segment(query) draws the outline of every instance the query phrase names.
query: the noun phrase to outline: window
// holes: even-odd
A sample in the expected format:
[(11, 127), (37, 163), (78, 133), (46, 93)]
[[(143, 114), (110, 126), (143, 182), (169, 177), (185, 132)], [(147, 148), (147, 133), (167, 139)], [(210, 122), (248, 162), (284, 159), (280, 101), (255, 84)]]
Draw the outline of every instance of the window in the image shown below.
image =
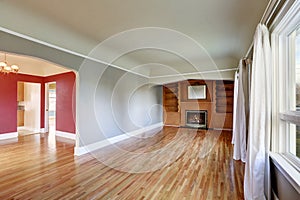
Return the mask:
[(282, 174), (297, 191), (300, 191), (300, 169), (299, 146), (300, 116), (300, 77), (299, 56), (300, 44), (299, 46), (300, 30), (300, 1), (287, 1), (278, 14), (270, 29), (271, 35), (272, 59), (272, 74), (270, 74), (272, 81), (272, 135), (270, 156), (274, 163)]
[(287, 128), (287, 137), (288, 142), (286, 147), (287, 149), (287, 153), (300, 158), (300, 122), (297, 115), (300, 115), (300, 40), (299, 27), (289, 35), (289, 40), (290, 40), (289, 44), (288, 59), (288, 77), (289, 83), (288, 85), (287, 96), (291, 97), (287, 100), (288, 108), (285, 115), (287, 116), (281, 118), (288, 123)]
[[(300, 27), (297, 31), (295, 43), (296, 43), (295, 52), (295, 62), (296, 74), (295, 72), (296, 78), (296, 110), (299, 111), (300, 111)], [(291, 145), (291, 153), (295, 155), (300, 158), (300, 126), (298, 125), (296, 126), (296, 130), (295, 132), (290, 139)], [(294, 129), (295, 131), (295, 128)]]
[(276, 153), (284, 158), (297, 170), (300, 171), (300, 4), (296, 2), (290, 8), (277, 24), (273, 26), (272, 37), (273, 65), (272, 83), (273, 87), (272, 92), (273, 97), (272, 108), (273, 117), (272, 118), (272, 140), (271, 149), (273, 153)]
[[(290, 161), (299, 169), (300, 165), (300, 101), (300, 33), (299, 35), (300, 30), (297, 25), (291, 33), (287, 35), (286, 40), (286, 46), (280, 46), (282, 47), (286, 47), (286, 53), (285, 64), (285, 66), (283, 62), (280, 67), (283, 73), (278, 76), (282, 76), (282, 80), (286, 80), (286, 90), (282, 91), (283, 97), (281, 97), (286, 99), (281, 101), (284, 103), (282, 112), (280, 112), (280, 117), (283, 122), (284, 129), (279, 133), (285, 138), (286, 144), (280, 144), (283, 148), (282, 152), (285, 157)], [(285, 52), (280, 52), (283, 54)], [(280, 89), (283, 90), (283, 88)]]

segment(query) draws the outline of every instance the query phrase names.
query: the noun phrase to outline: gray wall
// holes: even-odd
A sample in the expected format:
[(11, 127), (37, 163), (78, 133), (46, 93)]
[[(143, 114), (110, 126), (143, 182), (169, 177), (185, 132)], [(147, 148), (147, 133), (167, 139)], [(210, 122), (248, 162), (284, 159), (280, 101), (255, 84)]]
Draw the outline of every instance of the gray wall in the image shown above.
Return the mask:
[(148, 79), (143, 77), (139, 76), (114, 68), (106, 66), (102, 64), (86, 61), (81, 67), (79, 71), (80, 82), (79, 91), (79, 116), (78, 126), (80, 134), (80, 142), (79, 146), (83, 146), (94, 143), (101, 140), (119, 135), (161, 122), (162, 122), (162, 87), (150, 85)]
[(162, 122), (162, 88), (159, 86), (153, 86), (148, 84), (148, 79), (115, 68), (109, 67), (103, 64), (91, 61), (86, 61), (81, 57), (59, 50), (49, 47), (0, 31), (0, 51), (4, 51), (41, 58), (74, 70), (78, 72), (77, 81), (77, 131), (80, 135), (79, 147), (85, 145), (91, 144), (102, 140), (106, 138), (116, 136), (131, 131), (139, 129), (143, 127)]
[(75, 55), (70, 54), (66, 52), (49, 47), (44, 45), (27, 40), (7, 33), (0, 31), (0, 51), (4, 51), (18, 54), (31, 56), (43, 59), (71, 69), (78, 70), (80, 66), (84, 59)]

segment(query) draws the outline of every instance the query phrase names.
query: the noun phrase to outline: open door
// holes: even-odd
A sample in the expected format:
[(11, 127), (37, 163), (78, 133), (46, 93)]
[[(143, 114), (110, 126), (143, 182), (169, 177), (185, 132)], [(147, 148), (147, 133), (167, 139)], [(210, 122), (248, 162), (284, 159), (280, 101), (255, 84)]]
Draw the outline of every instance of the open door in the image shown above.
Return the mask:
[(45, 83), (45, 122), (45, 132), (52, 133), (56, 134), (55, 133), (56, 129), (56, 82)]

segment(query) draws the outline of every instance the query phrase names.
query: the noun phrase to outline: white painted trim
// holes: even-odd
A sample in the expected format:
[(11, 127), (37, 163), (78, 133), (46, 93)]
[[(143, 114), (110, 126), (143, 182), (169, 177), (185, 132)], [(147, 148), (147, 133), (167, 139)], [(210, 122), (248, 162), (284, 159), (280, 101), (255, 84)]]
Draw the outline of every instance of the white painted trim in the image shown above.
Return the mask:
[(160, 76), (154, 76), (148, 77), (152, 79), (157, 78), (163, 78), (172, 77), (176, 77), (180, 76), (178, 77), (193, 75), (199, 75), (204, 74), (215, 73), (226, 72), (231, 71), (235, 71), (239, 68), (229, 68), (225, 69), (213, 70), (198, 72), (183, 73), (177, 74), (164, 75)]
[(163, 126), (172, 127), (177, 127), (177, 128), (181, 126), (179, 125), (165, 125)]
[(45, 128), (41, 128), (40, 131), (40, 133), (46, 133), (46, 132)]
[(226, 128), (212, 128), (213, 130), (222, 131), (232, 131), (234, 129)]
[(76, 139), (76, 134), (67, 132), (59, 131), (56, 130), (55, 136), (56, 135), (57, 136), (66, 138), (74, 140)]
[(2, 140), (16, 138), (18, 137), (18, 132), (13, 132), (9, 133), (6, 133), (0, 134), (0, 140)]
[(161, 122), (156, 124), (155, 124), (130, 132), (110, 138), (105, 139), (95, 143), (90, 144), (85, 146), (79, 147), (75, 147), (74, 150), (74, 155), (80, 156), (81, 155), (94, 151), (113, 144), (118, 142), (123, 141), (130, 138), (155, 129), (161, 128), (163, 127), (163, 123)]
[(28, 127), (25, 126), (21, 128), (19, 127), (18, 126), (18, 130), (23, 130), (30, 131), (34, 133), (40, 133), (41, 129), (40, 128), (36, 128)]
[(76, 76), (76, 83), (75, 81), (76, 87), (75, 86), (76, 91), (76, 95), (75, 99), (76, 97), (75, 109), (76, 113), (75, 111), (75, 134), (76, 132), (75, 137), (75, 147), (79, 146), (79, 132), (77, 127), (79, 127), (79, 113), (78, 111), (80, 110), (79, 103), (77, 103), (81, 101), (79, 100), (80, 94), (80, 89), (79, 91), (80, 80), (79, 73), (76, 71), (74, 71), (74, 72)]
[(85, 148), (87, 147), (75, 147), (74, 150), (74, 154), (75, 156), (79, 156), (89, 153), (87, 149)]
[(270, 156), (273, 161), (274, 164), (282, 174), (295, 189), (299, 194), (300, 192), (300, 174), (298, 170), (293, 167), (290, 163), (279, 154), (270, 152)]
[(272, 90), (272, 126), (271, 151), (269, 154), (274, 164), (282, 174), (295, 189), (300, 193), (300, 177), (298, 169), (294, 168), (293, 160), (283, 154), (290, 152), (289, 145), (289, 133), (288, 129), (289, 124), (280, 119), (280, 113), (284, 113), (290, 110), (291, 97), (296, 90), (290, 86), (296, 81), (288, 75), (293, 74), (293, 70), (290, 69), (289, 66), (295, 66), (290, 61), (295, 59), (290, 59), (293, 53), (289, 50), (294, 44), (290, 42), (294, 36), (293, 32), (298, 28), (300, 16), (300, 2), (296, 1), (288, 8), (290, 1), (287, 1), (274, 21), (277, 21), (272, 32), (271, 37), (273, 71), (272, 74), (272, 85), (274, 86)]
[(49, 84), (53, 82), (47, 82), (45, 83), (44, 84), (45, 88), (44, 93), (44, 128), (45, 132), (48, 132), (49, 130)]
[[(300, 17), (300, 3), (295, 1), (285, 12), (280, 15), (284, 15), (283, 16), (275, 27), (271, 35), (272, 43), (272, 61), (273, 65), (272, 84), (274, 86), (272, 90), (272, 139), (272, 144), (271, 148), (272, 152), (281, 153), (289, 152), (289, 141), (287, 131), (288, 124), (284, 121), (279, 119), (279, 114), (290, 110), (289, 106), (291, 102), (291, 92), (295, 92), (295, 89), (291, 89), (289, 85), (293, 85), (293, 81), (289, 75), (292, 74), (291, 69), (286, 66), (292, 66), (290, 61), (294, 59), (290, 59), (291, 53), (290, 49), (291, 45), (291, 37), (293, 37), (293, 32), (297, 29)], [(284, 6), (288, 6), (287, 2)]]

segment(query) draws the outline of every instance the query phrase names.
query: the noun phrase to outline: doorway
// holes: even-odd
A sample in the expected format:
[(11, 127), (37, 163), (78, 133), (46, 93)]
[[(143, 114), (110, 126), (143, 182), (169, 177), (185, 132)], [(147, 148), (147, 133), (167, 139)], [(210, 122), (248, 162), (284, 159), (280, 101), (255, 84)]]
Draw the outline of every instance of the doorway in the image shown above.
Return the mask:
[(17, 93), (17, 100), (18, 104), (17, 111), (17, 122), (18, 128), (17, 126), (18, 133), (20, 136), (38, 133), (40, 132), (40, 118), (41, 96), (41, 84), (39, 83), (23, 82), (18, 82)]
[(49, 133), (50, 136), (55, 136), (56, 128), (56, 82), (50, 82), (45, 84), (46, 92), (46, 103), (45, 108), (46, 106), (45, 119), (45, 131)]

